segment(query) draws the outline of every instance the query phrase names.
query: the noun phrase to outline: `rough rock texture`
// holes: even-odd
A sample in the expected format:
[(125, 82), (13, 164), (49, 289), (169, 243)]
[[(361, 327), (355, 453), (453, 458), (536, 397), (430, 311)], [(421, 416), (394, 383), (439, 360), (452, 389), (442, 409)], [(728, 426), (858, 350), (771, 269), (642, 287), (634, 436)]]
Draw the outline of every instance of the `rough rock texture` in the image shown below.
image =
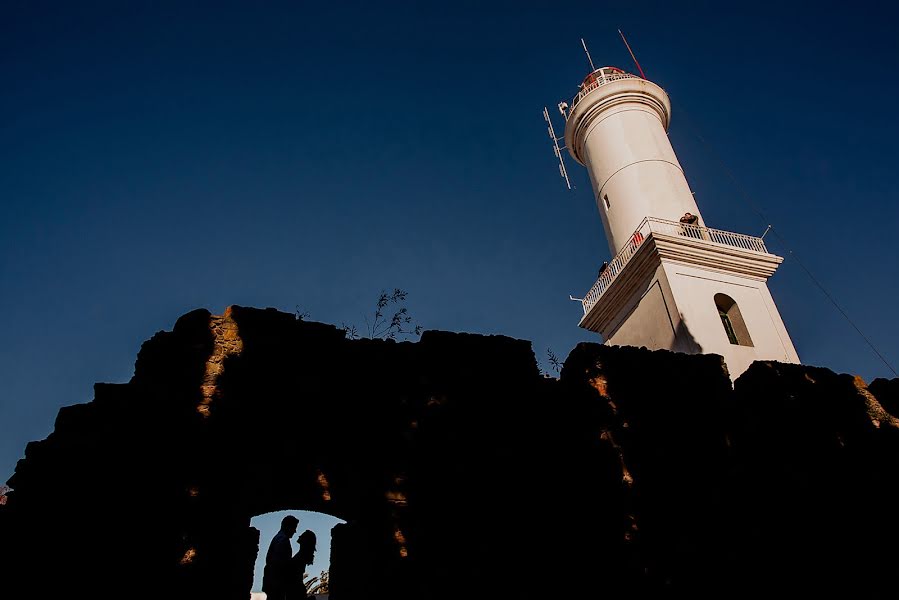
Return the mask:
[(873, 381), (869, 386), (870, 392), (874, 395), (884, 408), (894, 415), (899, 415), (899, 379), (888, 380), (879, 378)]
[(332, 532), (332, 599), (547, 598), (554, 592), (574, 597), (753, 598), (774, 596), (892, 598), (897, 526), (890, 515), (899, 497), (899, 422), (894, 416), (899, 380), (874, 382), (870, 390), (858, 379), (813, 367), (756, 362), (732, 387), (720, 358), (581, 344), (570, 353), (558, 381), (540, 376), (529, 343), (501, 337), (427, 331), (417, 344), (345, 339), (342, 330), (275, 311), (232, 307), (222, 317), (196, 310), (144, 344), (129, 384), (97, 384), (94, 401), (61, 409), (51, 436), (29, 445), (12, 478), (8, 505), (0, 506), (0, 550), (7, 596), (112, 598), (151, 595), (180, 598), (246, 599), (260, 536), (249, 524), (254, 515), (281, 509), (314, 510), (347, 520)]

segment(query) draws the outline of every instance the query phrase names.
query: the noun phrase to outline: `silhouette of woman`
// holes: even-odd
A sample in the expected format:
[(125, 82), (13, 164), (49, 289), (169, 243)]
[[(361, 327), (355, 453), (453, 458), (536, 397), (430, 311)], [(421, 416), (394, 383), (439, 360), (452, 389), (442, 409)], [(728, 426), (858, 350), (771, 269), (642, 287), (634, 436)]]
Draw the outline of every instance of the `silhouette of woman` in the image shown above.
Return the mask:
[(307, 595), (303, 579), (306, 567), (312, 564), (316, 547), (316, 535), (310, 530), (305, 530), (297, 539), (299, 546), (297, 553), (292, 557), (291, 562), (293, 574), (292, 583), (287, 595), (287, 600), (305, 600), (312, 597)]

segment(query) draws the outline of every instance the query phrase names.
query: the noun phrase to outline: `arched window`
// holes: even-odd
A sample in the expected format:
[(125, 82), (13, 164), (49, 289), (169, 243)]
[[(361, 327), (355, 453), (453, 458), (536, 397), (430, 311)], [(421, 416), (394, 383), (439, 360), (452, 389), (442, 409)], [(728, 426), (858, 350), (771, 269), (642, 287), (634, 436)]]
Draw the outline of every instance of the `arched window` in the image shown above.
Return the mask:
[(753, 346), (753, 344), (744, 320), (737, 304), (732, 298), (724, 294), (719, 294), (714, 295), (714, 300), (724, 329), (730, 343), (734, 345)]

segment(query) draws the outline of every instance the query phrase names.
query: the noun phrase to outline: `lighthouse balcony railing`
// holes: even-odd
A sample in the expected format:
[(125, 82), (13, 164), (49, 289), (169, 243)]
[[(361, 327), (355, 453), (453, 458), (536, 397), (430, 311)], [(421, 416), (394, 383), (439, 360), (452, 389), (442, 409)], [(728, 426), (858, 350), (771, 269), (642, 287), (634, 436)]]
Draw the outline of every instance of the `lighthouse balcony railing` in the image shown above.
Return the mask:
[(601, 272), (597, 280), (582, 301), (584, 314), (588, 314), (650, 235), (654, 234), (687, 237), (755, 252), (769, 254), (762, 238), (700, 226), (665, 220), (652, 217), (648, 217), (643, 220), (625, 245)]
[(605, 69), (598, 69), (589, 76), (582, 85), (577, 95), (573, 98), (570, 109), (566, 117), (571, 115), (574, 108), (584, 97), (601, 87), (612, 82), (624, 79), (641, 79), (637, 76), (623, 71), (609, 72), (603, 72)]

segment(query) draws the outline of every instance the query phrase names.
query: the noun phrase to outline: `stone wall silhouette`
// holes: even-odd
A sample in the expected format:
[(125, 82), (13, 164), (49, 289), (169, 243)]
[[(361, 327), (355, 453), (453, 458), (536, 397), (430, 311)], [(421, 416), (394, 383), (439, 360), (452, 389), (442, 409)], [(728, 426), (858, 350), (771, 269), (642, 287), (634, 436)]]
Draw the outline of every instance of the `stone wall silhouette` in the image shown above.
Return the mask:
[(417, 343), (346, 339), (342, 330), (271, 310), (230, 307), (222, 317), (196, 310), (143, 344), (129, 384), (96, 384), (94, 401), (61, 409), (48, 439), (30, 443), (9, 484), (14, 489), (0, 512), (0, 554), (10, 595), (108, 598), (156, 594), (179, 598), (247, 599), (260, 539), (250, 520), (254, 515), (287, 508), (324, 512), (348, 521), (333, 531), (331, 565), (332, 599), (387, 598), (406, 599), (579, 597), (742, 598), (777, 595), (891, 597), (896, 531), (891, 511), (899, 497), (899, 423), (893, 414), (899, 380), (878, 380), (868, 389), (860, 379), (814, 367), (757, 362), (732, 386), (720, 358), (581, 343), (569, 354), (558, 380), (540, 375), (529, 343), (505, 337), (426, 331)]

